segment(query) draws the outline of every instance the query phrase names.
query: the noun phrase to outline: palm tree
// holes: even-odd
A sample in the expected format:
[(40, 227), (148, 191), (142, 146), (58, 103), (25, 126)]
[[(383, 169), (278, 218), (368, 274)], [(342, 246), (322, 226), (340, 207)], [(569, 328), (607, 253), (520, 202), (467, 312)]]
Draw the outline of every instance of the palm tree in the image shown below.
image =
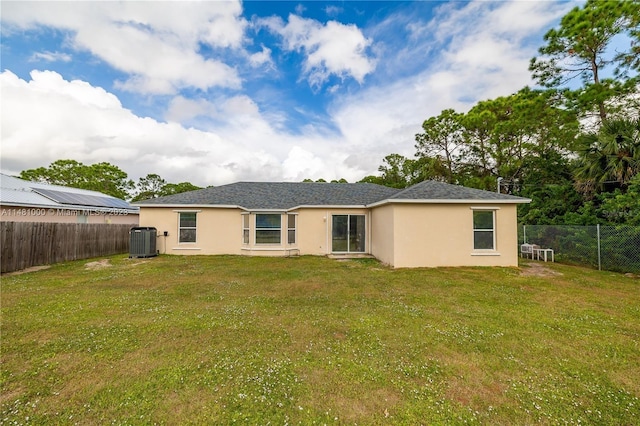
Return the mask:
[(583, 148), (579, 153), (578, 166), (576, 170), (576, 177), (581, 187), (589, 189), (603, 189), (605, 183), (611, 183), (625, 190), (633, 176), (640, 172), (640, 119), (613, 119), (605, 122), (598, 133), (591, 133), (583, 136), (581, 140)]

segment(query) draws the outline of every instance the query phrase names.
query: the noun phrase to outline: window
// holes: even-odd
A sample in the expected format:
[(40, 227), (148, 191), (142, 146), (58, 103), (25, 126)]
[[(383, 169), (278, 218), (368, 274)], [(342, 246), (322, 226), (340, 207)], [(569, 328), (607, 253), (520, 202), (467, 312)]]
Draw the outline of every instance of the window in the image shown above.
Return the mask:
[(287, 243), (290, 244), (296, 244), (296, 225), (297, 215), (289, 214), (291, 215), (287, 215), (287, 223), (288, 221), (287, 230)]
[(256, 214), (256, 221), (255, 244), (281, 244), (281, 214)]
[(179, 243), (196, 243), (196, 212), (179, 212)]
[(249, 244), (250, 230), (250, 218), (249, 214), (244, 214), (242, 215), (243, 225), (243, 244)]
[(473, 228), (474, 250), (495, 250), (495, 233), (494, 229), (495, 211), (491, 210), (477, 210), (473, 212)]
[(365, 215), (332, 215), (332, 252), (365, 252)]

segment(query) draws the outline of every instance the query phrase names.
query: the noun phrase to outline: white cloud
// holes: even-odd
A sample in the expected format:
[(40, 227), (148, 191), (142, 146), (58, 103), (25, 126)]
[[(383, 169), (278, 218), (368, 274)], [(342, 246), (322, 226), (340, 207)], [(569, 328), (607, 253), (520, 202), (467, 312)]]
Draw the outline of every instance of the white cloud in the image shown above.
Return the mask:
[[(80, 80), (66, 81), (56, 72), (48, 71), (32, 71), (31, 75), (32, 79), (31, 86), (34, 90), (40, 93), (51, 93), (71, 100), (83, 106), (94, 107), (102, 109), (119, 109), (122, 107), (119, 99), (115, 96), (98, 87), (93, 87), (88, 83)], [(7, 78), (11, 80), (14, 86), (19, 85), (17, 77), (9, 72), (7, 72)]]
[[(344, 95), (331, 81), (332, 99), (324, 124), (318, 119), (295, 134), (284, 126), (286, 110), (260, 110), (267, 102), (258, 104), (249, 94), (200, 92), (197, 99), (174, 95), (166, 106), (165, 123), (137, 116), (123, 107), (115, 95), (83, 81), (67, 81), (55, 72), (33, 72), (28, 82), (5, 70), (0, 76), (2, 95), (2, 167), (9, 173), (46, 165), (60, 158), (71, 158), (88, 163), (107, 161), (117, 165), (135, 179), (153, 172), (172, 182), (190, 181), (200, 186), (246, 180), (346, 179), (353, 182), (375, 172), (385, 155), (395, 152), (410, 156), (414, 153), (414, 134), (421, 131), (421, 122), (449, 107), (464, 112), (478, 101), (511, 94), (530, 82), (527, 59), (534, 55), (546, 27), (560, 17), (572, 4), (524, 2), (446, 3), (429, 23), (398, 15), (365, 30), (335, 22), (325, 24), (291, 15), (288, 24), (274, 17), (259, 22), (284, 38), (285, 49), (305, 52), (304, 72), (312, 85), (324, 84), (330, 76), (366, 81), (358, 91)], [(95, 3), (94, 7), (108, 9), (101, 13), (85, 10), (88, 22), (80, 23), (76, 8), (86, 7), (84, 3), (57, 9), (55, 18), (45, 9), (23, 14), (25, 8), (15, 7), (7, 14), (3, 3), (3, 18), (20, 27), (47, 25), (52, 19), (57, 27), (72, 29), (72, 41), (133, 76), (120, 84), (164, 94), (185, 86), (205, 88), (218, 84), (234, 87), (240, 81), (235, 70), (199, 56), (196, 45), (211, 36), (215, 48), (234, 49), (242, 44), (243, 21), (230, 4), (225, 6), (187, 3), (192, 10), (202, 7), (191, 23), (178, 17), (174, 23), (167, 14), (171, 4), (159, 2), (164, 10), (138, 11), (134, 3)], [(400, 23), (414, 22), (406, 49), (387, 45), (378, 59), (384, 62), (384, 73), (366, 53), (372, 41), (363, 34), (374, 34), (376, 40)], [(207, 19), (220, 19), (238, 31), (223, 35), (208, 33)], [(402, 65), (413, 58), (423, 64), (419, 73), (398, 77)], [(93, 25), (97, 33), (117, 38), (112, 44), (97, 40), (87, 33)], [(272, 53), (264, 45), (253, 64), (266, 64)], [(278, 97), (266, 87), (261, 96)], [(145, 56), (145, 48), (156, 53), (153, 58)], [(112, 8), (124, 8), (116, 19)], [(502, 23), (515, 13), (509, 24)]]
[(325, 13), (329, 16), (336, 16), (344, 12), (344, 8), (332, 5), (329, 5), (324, 8)]
[(186, 123), (197, 117), (204, 116), (213, 117), (217, 115), (217, 108), (214, 104), (203, 99), (188, 99), (182, 96), (176, 96), (169, 103), (165, 116), (166, 120), (177, 123)]
[(231, 124), (240, 123), (254, 120), (253, 125), (262, 120), (257, 104), (245, 95), (237, 95), (229, 97), (219, 97), (214, 100), (198, 99), (189, 99), (182, 96), (176, 96), (170, 101), (166, 112), (164, 116), (167, 121), (178, 123), (186, 124), (194, 121), (194, 119), (201, 118), (199, 127), (210, 127), (205, 124), (207, 121), (219, 124), (223, 123), (226, 128)]
[(298, 146), (293, 146), (288, 154), (287, 158), (283, 162), (284, 175), (285, 179), (297, 180), (298, 181), (303, 180), (307, 177), (318, 176), (322, 176), (326, 171), (326, 165), (324, 160), (318, 157), (311, 152)]
[(272, 181), (344, 177), (353, 181), (363, 176), (362, 170), (345, 166), (346, 151), (337, 149), (341, 139), (332, 140), (316, 133), (294, 135), (274, 129), (269, 120), (262, 116), (255, 102), (243, 95), (221, 98), (213, 102), (175, 97), (170, 104), (167, 115), (181, 122), (197, 117), (215, 118), (215, 123), (209, 131), (187, 128), (175, 121), (163, 123), (150, 118), (139, 117), (123, 107), (114, 95), (85, 82), (64, 80), (58, 73), (33, 71), (29, 81), (22, 80), (10, 71), (0, 73), (0, 88), (4, 107), (1, 119), (2, 167), (5, 172), (16, 174), (23, 170), (47, 165), (58, 159), (69, 158), (88, 164), (105, 161), (117, 165), (134, 179), (156, 172), (169, 182), (189, 181), (200, 186), (217, 185), (243, 180)]
[(249, 55), (249, 61), (252, 67), (259, 67), (265, 65), (269, 66), (270, 68), (274, 67), (273, 61), (271, 57), (272, 50), (262, 44), (262, 50), (253, 54)]
[[(232, 165), (247, 164), (241, 172), (256, 176), (264, 175), (263, 168), (273, 164), (276, 173), (280, 172), (279, 161), (264, 149), (241, 140), (230, 139), (214, 132), (186, 129), (177, 123), (162, 123), (152, 119), (139, 117), (122, 107), (115, 96), (86, 83), (66, 81), (54, 72), (32, 72), (30, 81), (25, 81), (6, 70), (0, 76), (3, 104), (12, 108), (3, 107), (1, 132), (3, 169), (16, 173), (24, 169), (47, 165), (56, 159), (71, 158), (89, 164), (103, 161), (112, 162), (135, 178), (151, 173), (158, 173), (169, 181), (178, 182), (190, 179), (199, 185), (224, 183), (248, 177), (237, 173)], [(223, 109), (252, 111), (250, 103), (231, 99)]]
[(223, 111), (225, 115), (240, 117), (258, 117), (259, 115), (258, 107), (255, 102), (248, 97), (244, 95), (239, 95), (226, 99), (222, 106)]
[(70, 62), (72, 58), (69, 54), (61, 52), (56, 52), (44, 51), (42, 52), (36, 52), (31, 56), (30, 61), (39, 61), (54, 62), (58, 61), (63, 62)]
[(346, 25), (336, 21), (329, 21), (324, 25), (316, 20), (304, 18), (290, 14), (288, 23), (284, 24), (279, 18), (263, 19), (261, 23), (284, 38), (284, 48), (288, 50), (295, 50), (304, 52), (306, 56), (303, 67), (304, 74), (306, 75), (311, 86), (318, 88), (332, 75), (342, 78), (350, 77), (362, 84), (366, 75), (374, 71), (377, 62), (367, 54), (367, 48), (371, 45), (372, 41), (364, 36), (360, 29), (354, 25)]
[(170, 94), (186, 87), (207, 89), (214, 86), (240, 88), (241, 81), (236, 70), (218, 59), (204, 58), (199, 51), (199, 44), (203, 43), (213, 48), (226, 48), (237, 49), (241, 47), (247, 22), (241, 16), (242, 8), (239, 2), (154, 2), (151, 8), (148, 2), (81, 2), (65, 3), (63, 7), (57, 2), (44, 2), (35, 7), (33, 2), (7, 2), (2, 9), (3, 25), (8, 26), (10, 31), (15, 28), (26, 29), (48, 26), (69, 31), (71, 45), (78, 50), (87, 50), (113, 67), (130, 75), (126, 81), (118, 83), (122, 89), (143, 93)]

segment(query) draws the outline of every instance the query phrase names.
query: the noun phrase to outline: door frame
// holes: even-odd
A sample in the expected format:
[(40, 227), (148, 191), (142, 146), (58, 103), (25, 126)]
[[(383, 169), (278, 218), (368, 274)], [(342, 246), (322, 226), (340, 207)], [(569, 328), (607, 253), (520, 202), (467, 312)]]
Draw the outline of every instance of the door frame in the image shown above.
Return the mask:
[[(328, 231), (328, 237), (330, 244), (330, 253), (343, 254), (365, 254), (369, 252), (368, 248), (370, 243), (369, 233), (369, 221), (367, 212), (353, 213), (348, 213), (336, 212), (330, 214), (330, 225)], [(363, 251), (350, 251), (350, 238), (351, 216), (360, 216), (364, 218), (364, 226), (363, 224), (364, 238)], [(334, 216), (347, 216), (347, 240), (346, 251), (338, 251), (334, 250), (334, 240), (333, 236), (334, 226)]]

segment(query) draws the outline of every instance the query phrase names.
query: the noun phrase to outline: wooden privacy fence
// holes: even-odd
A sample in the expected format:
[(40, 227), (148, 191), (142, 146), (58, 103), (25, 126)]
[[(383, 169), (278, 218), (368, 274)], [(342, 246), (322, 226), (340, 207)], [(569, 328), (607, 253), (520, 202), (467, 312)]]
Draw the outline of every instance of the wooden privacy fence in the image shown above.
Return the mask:
[(14, 222), (0, 222), (1, 262), (1, 273), (24, 269), (28, 267), (128, 252), (129, 246), (129, 231), (132, 225), (122, 224), (86, 224), (64, 223)]

